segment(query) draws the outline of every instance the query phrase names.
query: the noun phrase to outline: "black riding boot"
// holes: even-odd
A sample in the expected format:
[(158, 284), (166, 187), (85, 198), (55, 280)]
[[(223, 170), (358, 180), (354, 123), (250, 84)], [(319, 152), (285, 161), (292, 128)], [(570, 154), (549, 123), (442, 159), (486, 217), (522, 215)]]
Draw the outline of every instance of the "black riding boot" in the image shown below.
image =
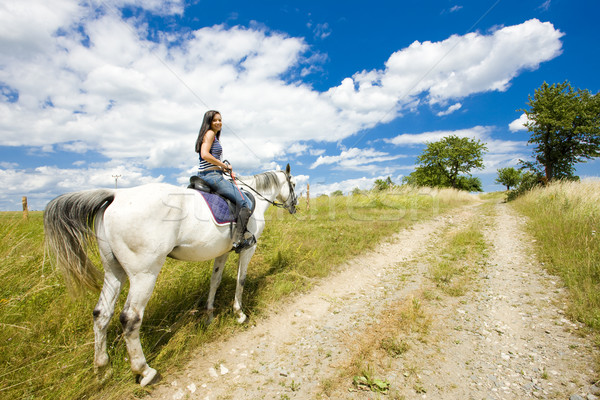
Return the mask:
[(247, 224), (249, 219), (251, 215), (251, 211), (248, 207), (243, 207), (239, 212), (234, 233), (233, 234), (233, 249), (237, 253), (246, 248), (250, 247), (256, 243), (256, 241), (253, 234), (249, 239), (244, 237), (247, 230)]

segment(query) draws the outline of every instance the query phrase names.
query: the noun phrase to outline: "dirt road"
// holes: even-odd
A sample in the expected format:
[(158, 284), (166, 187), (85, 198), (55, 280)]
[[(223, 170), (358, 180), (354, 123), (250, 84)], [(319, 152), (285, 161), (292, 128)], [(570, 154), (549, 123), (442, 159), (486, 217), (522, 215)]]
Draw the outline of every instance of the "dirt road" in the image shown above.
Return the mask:
[[(487, 206), (468, 206), (399, 232), (392, 240), (379, 246), (377, 250), (352, 260), (341, 273), (327, 279), (309, 293), (295, 298), (267, 319), (252, 322), (246, 330), (223, 342), (203, 349), (178, 376), (166, 376), (149, 398), (155, 399), (350, 399), (522, 399), (526, 398), (592, 400), (600, 389), (593, 385), (596, 350), (581, 326), (568, 320), (564, 314), (563, 289), (559, 279), (549, 275), (543, 270), (534, 253), (532, 239), (524, 233), (524, 220), (504, 203)], [(441, 233), (483, 220), (482, 230), (487, 248), (486, 263), (475, 276), (470, 290), (462, 296), (437, 295), (424, 305), (429, 321), (427, 332), (414, 341), (402, 355), (379, 360), (377, 373), (385, 385), (385, 394), (356, 385), (341, 371), (355, 358), (348, 344), (368, 334), (371, 327), (380, 322), (382, 312), (391, 304), (435, 288), (429, 277), (430, 254), (443, 241)]]

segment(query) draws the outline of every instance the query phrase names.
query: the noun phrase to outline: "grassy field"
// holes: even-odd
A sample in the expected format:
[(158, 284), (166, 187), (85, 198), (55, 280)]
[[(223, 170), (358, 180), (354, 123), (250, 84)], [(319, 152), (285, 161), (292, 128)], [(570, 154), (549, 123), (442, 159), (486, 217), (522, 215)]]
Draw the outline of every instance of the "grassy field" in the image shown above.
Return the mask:
[(585, 323), (596, 331), (600, 329), (600, 182), (585, 181), (583, 182), (564, 182), (552, 184), (547, 187), (536, 189), (518, 198), (513, 204), (521, 212), (529, 217), (529, 227), (536, 240), (538, 258), (542, 261), (550, 272), (560, 276), (569, 290), (570, 300), (570, 313), (573, 318)]
[[(92, 312), (98, 293), (89, 293), (75, 300), (66, 293), (63, 280), (44, 255), (42, 212), (31, 212), (28, 220), (23, 220), (20, 213), (0, 213), (0, 365), (0, 399), (122, 399), (143, 397), (150, 389), (137, 386), (130, 370), (118, 318), (114, 317), (108, 331), (109, 351), (114, 372), (112, 377), (101, 385), (93, 374), (93, 345)], [(261, 318), (291, 296), (309, 289), (315, 281), (331, 274), (344, 261), (371, 248), (400, 229), (417, 221), (434, 217), (454, 207), (474, 201), (474, 197), (458, 191), (402, 188), (384, 192), (367, 192), (357, 195), (311, 199), (309, 211), (305, 200), (301, 201), (298, 213), (293, 216), (273, 207), (269, 212), (267, 227), (259, 242), (258, 249), (250, 264), (244, 294), (244, 311), (252, 318)], [(231, 308), (235, 286), (237, 256), (231, 255), (216, 299), (217, 319), (207, 327), (202, 312), (209, 287), (211, 262), (196, 263), (167, 260), (145, 314), (141, 332), (142, 343), (149, 363), (165, 376), (179, 367), (200, 347), (245, 327), (235, 324)], [(127, 291), (126, 286), (117, 305), (117, 314), (122, 307)]]

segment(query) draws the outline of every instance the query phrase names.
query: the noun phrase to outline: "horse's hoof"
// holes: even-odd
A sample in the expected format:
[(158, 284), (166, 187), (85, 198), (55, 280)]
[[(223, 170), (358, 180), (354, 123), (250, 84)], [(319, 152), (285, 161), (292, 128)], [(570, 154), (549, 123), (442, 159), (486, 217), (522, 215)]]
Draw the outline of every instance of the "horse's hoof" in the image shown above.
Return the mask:
[(94, 370), (97, 379), (100, 383), (104, 383), (111, 378), (113, 374), (113, 370), (110, 366), (109, 364), (99, 367), (95, 367)]
[(207, 314), (205, 318), (205, 322), (206, 326), (211, 325), (211, 324), (215, 319), (213, 312), (207, 312)]
[(143, 387), (147, 386), (147, 385), (156, 383), (160, 380), (160, 376), (155, 369), (149, 367), (142, 375), (142, 379), (140, 381), (140, 386)]
[(240, 313), (239, 317), (237, 318), (237, 322), (240, 324), (242, 324), (247, 321), (247, 317), (244, 313)]

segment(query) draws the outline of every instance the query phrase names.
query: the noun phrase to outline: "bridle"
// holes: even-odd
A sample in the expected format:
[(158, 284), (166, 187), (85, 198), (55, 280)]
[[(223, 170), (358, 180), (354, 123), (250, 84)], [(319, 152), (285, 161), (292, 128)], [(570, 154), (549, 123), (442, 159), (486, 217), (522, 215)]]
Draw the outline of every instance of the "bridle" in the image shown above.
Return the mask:
[(287, 198), (286, 203), (292, 203), (289, 205), (283, 205), (282, 207), (289, 211), (291, 215), (292, 214), (296, 213), (296, 208), (298, 201), (293, 186), (291, 182), (291, 176), (286, 172), (285, 174), (288, 185), (289, 191), (288, 200)]

